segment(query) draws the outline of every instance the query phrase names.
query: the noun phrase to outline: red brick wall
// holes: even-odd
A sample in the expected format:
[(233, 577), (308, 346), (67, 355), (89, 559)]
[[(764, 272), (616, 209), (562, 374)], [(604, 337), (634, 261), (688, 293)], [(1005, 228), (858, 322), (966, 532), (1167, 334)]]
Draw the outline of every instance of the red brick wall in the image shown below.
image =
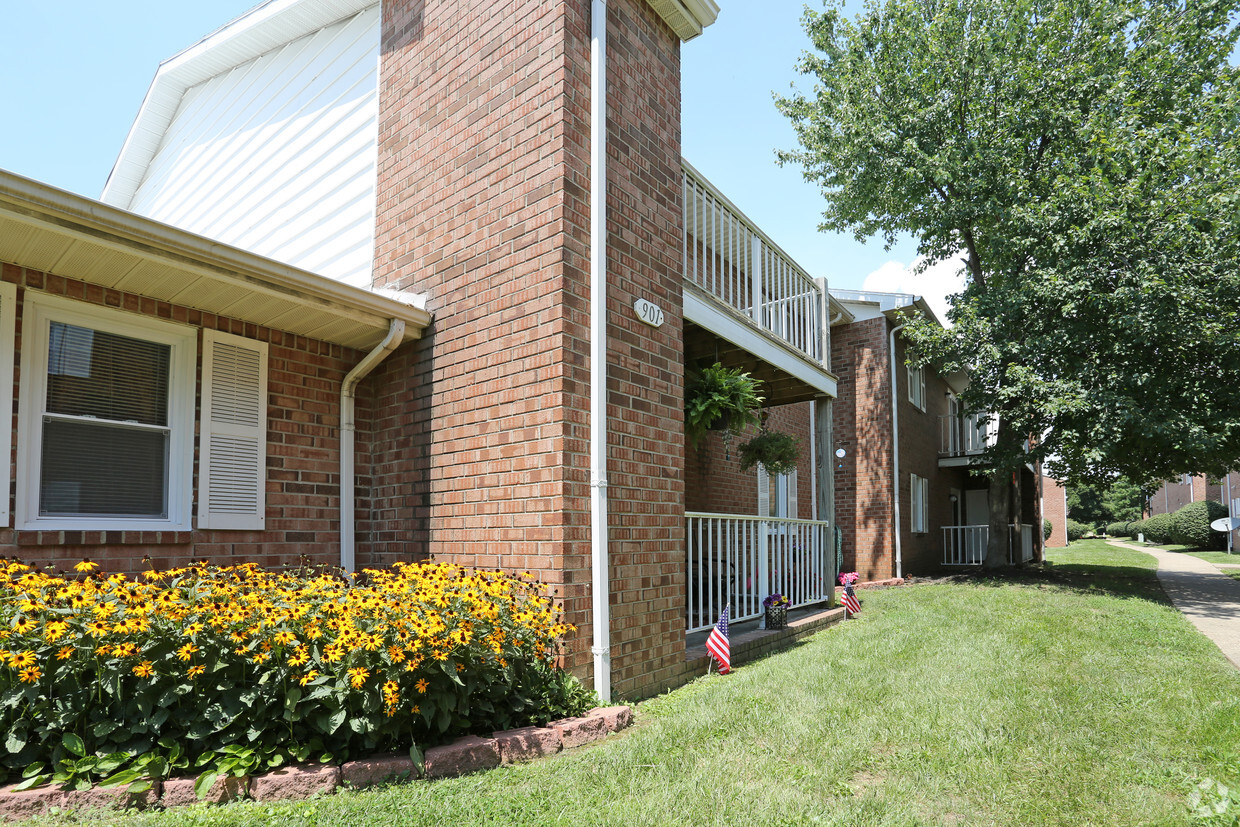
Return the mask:
[(1042, 501), (1043, 511), (1043, 516), (1051, 521), (1052, 525), (1051, 535), (1046, 541), (1046, 548), (1062, 548), (1068, 545), (1066, 530), (1067, 509), (1066, 500), (1066, 489), (1060, 482), (1049, 477), (1042, 477), (1043, 489)]
[[(758, 432), (756, 425), (740, 435), (732, 438), (730, 451), (725, 448), (722, 432), (710, 432), (698, 450), (686, 446), (686, 511), (751, 515), (757, 514), (757, 471), (741, 472), (739, 465), (739, 445)], [(797, 518), (813, 519), (812, 467), (810, 462), (813, 433), (809, 402), (769, 408), (767, 424), (769, 428), (791, 434), (799, 440), (797, 484)]]
[[(584, 676), (590, 665), (588, 387), (589, 19), (586, 3), (494, 4), (400, 0), (384, 5), (375, 284), (427, 294), (435, 320), (427, 336), (377, 376), (378, 419), (386, 424), (375, 435), (374, 520), (367, 528), (368, 550), (377, 560), (429, 553), (440, 559), (533, 570), (560, 590), (568, 621), (578, 626), (567, 661)], [(612, 660), (616, 691), (630, 693), (667, 682), (684, 652), (683, 399), (680, 292), (679, 42), (644, 1), (608, 3), (609, 409), (608, 485), (612, 572)], [(636, 322), (630, 304), (639, 295), (662, 306), (667, 320), (658, 331)]]
[[(361, 355), (349, 349), (207, 313), (24, 268), (5, 263), (1, 278), (18, 286), (17, 332), (12, 355), (16, 367), (20, 364), (21, 310), (29, 289), (184, 324), (197, 328), (218, 330), (269, 343), (266, 527), (263, 531), (196, 530), (185, 532), (46, 532), (0, 529), (0, 554), (16, 556), (31, 564), (62, 566), (89, 557), (108, 571), (138, 572), (151, 567), (164, 568), (204, 557), (221, 564), (251, 561), (267, 566), (295, 565), (303, 560), (332, 565), (339, 563), (339, 473), (338, 410), (342, 378)], [(10, 460), (11, 497), (15, 498), (17, 418), (11, 418), (14, 450)], [(366, 421), (367, 407), (359, 403), (359, 419)], [(19, 374), (14, 387), (15, 401), (21, 391)], [(193, 490), (197, 492), (197, 467), (195, 463)]]

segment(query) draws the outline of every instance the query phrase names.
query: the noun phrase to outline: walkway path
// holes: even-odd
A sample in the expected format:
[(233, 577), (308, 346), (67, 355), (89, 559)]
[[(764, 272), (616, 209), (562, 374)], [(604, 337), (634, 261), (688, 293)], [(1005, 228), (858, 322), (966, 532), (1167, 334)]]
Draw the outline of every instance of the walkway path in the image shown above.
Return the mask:
[(1165, 592), (1174, 604), (1201, 632), (1214, 641), (1232, 663), (1240, 669), (1240, 582), (1222, 573), (1215, 565), (1186, 553), (1174, 553), (1155, 548), (1108, 540), (1112, 545), (1145, 552), (1158, 560), (1157, 576)]

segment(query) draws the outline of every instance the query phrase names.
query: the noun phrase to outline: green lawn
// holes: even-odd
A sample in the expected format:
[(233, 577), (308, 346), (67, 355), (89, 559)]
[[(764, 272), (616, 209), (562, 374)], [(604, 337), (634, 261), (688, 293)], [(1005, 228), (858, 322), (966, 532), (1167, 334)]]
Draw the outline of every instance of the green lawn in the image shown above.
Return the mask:
[(1190, 553), (1194, 556), (1217, 565), (1225, 565), (1240, 566), (1240, 553), (1229, 554), (1225, 551), (1195, 551)]
[[(1053, 554), (1045, 569), (1012, 578), (978, 579), (863, 593), (863, 615), (814, 636), (793, 649), (640, 704), (636, 728), (599, 744), (536, 763), (462, 778), (278, 805), (240, 805), (100, 818), (124, 825), (589, 825), (1075, 825), (1198, 824), (1187, 802), (1195, 786), (1207, 781), (1206, 804), (1218, 800), (1216, 781), (1240, 789), (1240, 674), (1167, 603), (1154, 577), (1152, 557), (1087, 540)], [(1240, 813), (1235, 804), (1223, 824)], [(64, 814), (45, 823), (65, 824)]]

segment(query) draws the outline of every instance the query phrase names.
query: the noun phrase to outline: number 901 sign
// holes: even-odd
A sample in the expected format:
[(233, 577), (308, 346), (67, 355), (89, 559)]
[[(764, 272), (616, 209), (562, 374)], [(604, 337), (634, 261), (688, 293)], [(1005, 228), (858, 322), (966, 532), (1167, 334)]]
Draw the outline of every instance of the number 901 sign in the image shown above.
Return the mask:
[(665, 316), (664, 311), (658, 306), (651, 302), (641, 298), (634, 300), (633, 307), (635, 314), (640, 321), (650, 326), (657, 328), (661, 326), (664, 322)]

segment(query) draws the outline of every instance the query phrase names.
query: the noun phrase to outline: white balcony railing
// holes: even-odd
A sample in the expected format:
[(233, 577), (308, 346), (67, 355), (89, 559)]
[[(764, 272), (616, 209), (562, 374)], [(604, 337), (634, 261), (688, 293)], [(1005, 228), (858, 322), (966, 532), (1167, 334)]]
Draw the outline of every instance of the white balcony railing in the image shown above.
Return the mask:
[(948, 414), (939, 417), (940, 431), (940, 442), (939, 457), (955, 457), (977, 455), (982, 453), (994, 440), (994, 435), (986, 414), (972, 414), (964, 417)]
[(731, 605), (730, 618), (736, 622), (763, 616), (762, 599), (775, 592), (790, 598), (792, 608), (826, 600), (834, 592), (833, 552), (827, 522), (702, 513), (687, 513), (688, 565), (687, 590), (687, 632), (711, 628), (725, 605)]
[(732, 203), (689, 164), (683, 163), (684, 209), (683, 261), (684, 278), (746, 316), (754, 323), (816, 362), (823, 359), (822, 304), (827, 299), (819, 285)]
[[(964, 566), (981, 565), (986, 557), (989, 529), (988, 525), (968, 525), (966, 526), (946, 526), (942, 528), (944, 540), (944, 565), (953, 566)], [(1034, 558), (1032, 524), (1022, 524), (1018, 534), (1016, 525), (1009, 525), (1008, 563), (1013, 564), (1028, 562)]]

